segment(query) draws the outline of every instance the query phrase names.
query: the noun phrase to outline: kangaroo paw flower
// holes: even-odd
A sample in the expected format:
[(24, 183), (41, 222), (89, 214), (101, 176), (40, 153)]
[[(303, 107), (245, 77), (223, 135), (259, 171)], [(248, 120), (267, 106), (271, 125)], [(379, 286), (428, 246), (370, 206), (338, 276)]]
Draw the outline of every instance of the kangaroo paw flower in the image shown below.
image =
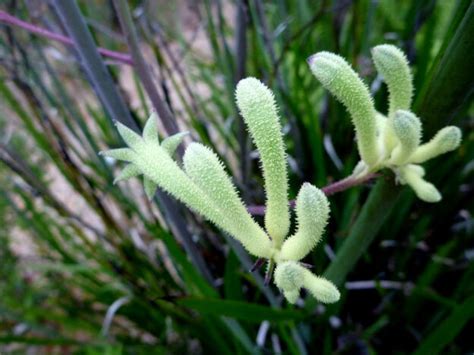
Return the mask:
[(238, 85), (236, 95), (238, 105), (259, 152), (262, 164), (267, 200), (267, 210), (265, 218), (265, 231), (250, 215), (218, 156), (210, 149), (198, 143), (191, 143), (185, 151), (183, 158), (183, 169), (171, 158), (186, 133), (179, 133), (165, 139), (159, 144), (157, 125), (157, 117), (153, 114), (146, 123), (141, 136), (117, 122), (117, 128), (124, 141), (130, 147), (101, 152), (102, 155), (129, 162), (116, 179), (117, 182), (143, 174), (145, 193), (150, 200), (158, 187), (167, 192), (240, 242), (248, 252), (259, 258), (258, 266), (266, 261), (268, 266), (265, 281), (268, 285), (273, 276), (275, 282), (289, 302), (295, 303), (302, 287), (307, 288), (315, 297), (323, 302), (333, 302), (339, 298), (339, 293), (330, 282), (314, 275), (294, 260), (299, 260), (308, 254), (320, 240), (329, 216), (329, 206), (326, 196), (317, 188), (307, 183), (303, 185), (298, 195), (296, 211), (298, 223), (297, 232), (286, 240), (290, 224), (290, 217), (287, 193), (288, 189), (286, 159), (281, 130), (273, 95), (267, 87), (254, 78), (243, 79)]
[(395, 116), (391, 122), (393, 129), (393, 131), (398, 140), (398, 143), (393, 150), (388, 164), (400, 165), (404, 164), (418, 147), (421, 139), (421, 123), (418, 117), (417, 117), (409, 111), (399, 110), (395, 112)]
[(397, 175), (399, 181), (410, 186), (420, 199), (429, 202), (437, 202), (441, 200), (441, 195), (434, 186), (423, 179), (418, 168), (414, 168), (415, 164), (422, 163), (441, 154), (454, 150), (461, 144), (461, 130), (456, 127), (446, 127), (439, 131), (432, 140), (425, 144), (421, 144), (422, 128), (420, 119), (410, 112), (413, 93), (413, 79), (407, 59), (404, 53), (395, 46), (385, 44), (377, 46), (372, 49), (372, 56), (376, 69), (382, 76), (388, 87), (389, 95), (389, 111), (387, 117), (375, 111), (372, 99), (366, 86), (343, 58), (332, 53), (320, 52), (310, 57), (308, 61), (312, 72), (327, 90), (346, 106), (351, 115), (356, 131), (358, 149), (362, 160), (354, 170), (353, 176), (359, 177), (386, 168), (392, 169)]
[(260, 154), (265, 184), (266, 200), (265, 224), (267, 231), (276, 243), (281, 243), (288, 233), (289, 229), (288, 182), (286, 157), (278, 114), (273, 94), (265, 85), (255, 78), (245, 78), (238, 83), (236, 91), (236, 102), (238, 106), (254, 142)]
[(216, 155), (208, 148), (198, 143), (191, 143), (187, 149), (183, 158), (184, 166), (186, 173), (206, 194), (211, 202), (221, 211), (226, 224), (233, 233), (232, 233), (243, 245), (248, 251), (254, 255), (263, 256), (269, 256), (269, 252), (271, 248), (271, 243), (269, 238), (263, 230), (253, 219), (247, 211), (236, 190), (234, 185), (225, 171), (223, 165)]
[(346, 107), (350, 114), (355, 127), (358, 147), (361, 157), (369, 166), (375, 165), (379, 159), (379, 145), (376, 138), (377, 134), (376, 112), (368, 89), (357, 74), (343, 58), (335, 54), (327, 52), (320, 52), (307, 59), (312, 72), (325, 88), (331, 92)]
[(412, 165), (408, 165), (403, 167), (399, 171), (399, 178), (402, 184), (408, 184), (415, 192), (418, 197), (422, 200), (426, 202), (433, 203), (438, 202), (443, 198), (435, 186), (423, 179), (424, 172), (420, 171), (419, 167)]
[(321, 238), (329, 217), (329, 203), (324, 193), (309, 183), (302, 184), (302, 186), (296, 200), (296, 212), (298, 227), (297, 232), (293, 235), (286, 239), (282, 246), (280, 256), (282, 259), (291, 260), (301, 260), (314, 248)]
[(389, 93), (389, 112), (388, 116), (390, 119), (397, 110), (410, 110), (413, 91), (412, 76), (408, 61), (404, 53), (399, 49), (392, 45), (385, 44), (377, 46), (372, 49), (372, 57), (377, 70), (382, 76), (388, 87)]
[(122, 171), (119, 175), (115, 178), (113, 183), (115, 184), (120, 181), (126, 180), (137, 176), (141, 174), (141, 171), (136, 165), (132, 164), (128, 164)]
[(444, 153), (452, 151), (458, 148), (461, 142), (462, 135), (461, 131), (458, 127), (451, 126), (441, 129), (429, 142), (422, 145), (416, 150), (410, 158), (410, 163), (422, 163)]
[(306, 288), (318, 301), (325, 303), (332, 303), (337, 302), (340, 298), (340, 294), (337, 288), (329, 281), (321, 277), (316, 276), (306, 268), (294, 261), (288, 261), (279, 264), (275, 271), (275, 283), (277, 287), (281, 289), (285, 297), (289, 303), (295, 303), (299, 295), (301, 288)]

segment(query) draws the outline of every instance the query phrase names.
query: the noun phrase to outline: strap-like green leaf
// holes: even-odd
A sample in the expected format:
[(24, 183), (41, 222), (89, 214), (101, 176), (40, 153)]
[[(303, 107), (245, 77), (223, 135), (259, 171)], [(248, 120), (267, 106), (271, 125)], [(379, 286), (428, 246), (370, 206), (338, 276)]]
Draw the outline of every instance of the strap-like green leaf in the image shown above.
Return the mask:
[(177, 303), (197, 311), (203, 314), (208, 314), (221, 316), (225, 316), (237, 319), (241, 319), (246, 321), (259, 323), (266, 320), (272, 322), (277, 322), (294, 320), (298, 320), (304, 318), (305, 314), (296, 310), (287, 310), (277, 309), (255, 304), (237, 301), (215, 299), (203, 298), (184, 298), (177, 301)]

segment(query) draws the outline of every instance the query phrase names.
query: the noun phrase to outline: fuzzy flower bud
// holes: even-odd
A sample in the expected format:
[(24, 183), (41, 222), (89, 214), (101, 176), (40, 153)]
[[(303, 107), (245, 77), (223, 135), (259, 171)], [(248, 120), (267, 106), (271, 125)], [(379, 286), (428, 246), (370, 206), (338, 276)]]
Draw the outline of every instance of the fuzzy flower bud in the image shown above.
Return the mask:
[(283, 292), (289, 303), (293, 303), (296, 302), (299, 292), (302, 287), (306, 289), (319, 301), (325, 303), (333, 303), (338, 301), (340, 297), (340, 294), (337, 288), (329, 281), (321, 277), (316, 276), (298, 263), (293, 261), (279, 263), (275, 271), (275, 283)]
[(314, 248), (321, 238), (323, 232), (329, 217), (329, 203), (324, 193), (309, 183), (304, 183), (299, 192), (296, 201), (296, 214), (298, 226), (297, 232), (286, 240), (282, 246), (280, 256), (283, 260), (301, 260)]
[(395, 112), (395, 116), (391, 122), (395, 136), (398, 138), (398, 144), (393, 151), (390, 161), (391, 164), (398, 165), (404, 164), (418, 147), (421, 139), (421, 123), (418, 117), (417, 117), (411, 112), (403, 110), (399, 110)]
[(407, 165), (399, 168), (399, 178), (402, 184), (408, 184), (414, 191), (418, 197), (425, 202), (434, 203), (438, 202), (442, 199), (441, 195), (434, 185), (424, 180), (420, 170), (417, 166), (411, 165)]
[(449, 126), (442, 129), (427, 143), (420, 146), (414, 153), (410, 158), (410, 162), (415, 163), (422, 163), (437, 156), (445, 153), (454, 150), (460, 146), (462, 134), (461, 131), (458, 127), (453, 126)]
[(288, 199), (287, 164), (280, 124), (273, 94), (265, 85), (255, 78), (245, 78), (238, 83), (236, 91), (236, 102), (260, 155), (265, 183), (266, 203), (265, 225), (268, 233), (274, 241), (279, 246), (288, 233), (290, 220), (289, 215)]
[(215, 153), (208, 148), (198, 143), (191, 143), (184, 154), (183, 161), (185, 170), (187, 174), (207, 195), (212, 203), (221, 211), (226, 224), (232, 232), (235, 238), (239, 240), (243, 245), (251, 254), (260, 255), (267, 253), (271, 248), (271, 243), (269, 238), (259, 225), (254, 221), (247, 211), (236, 190), (234, 185), (225, 171), (223, 165)]
[(372, 49), (372, 57), (378, 72), (382, 75), (388, 87), (389, 93), (389, 118), (392, 118), (393, 114), (398, 110), (409, 110), (411, 106), (411, 101), (413, 93), (412, 75), (410, 69), (406, 56), (400, 49), (392, 45), (385, 44), (377, 46)]
[(380, 148), (376, 138), (377, 132), (376, 113), (371, 96), (367, 87), (357, 74), (343, 58), (335, 54), (327, 52), (320, 52), (308, 58), (308, 62), (313, 73), (326, 89), (330, 91), (348, 110), (352, 118), (355, 127), (357, 139), (358, 149), (362, 159), (366, 162), (368, 166), (373, 166), (378, 162), (380, 155)]

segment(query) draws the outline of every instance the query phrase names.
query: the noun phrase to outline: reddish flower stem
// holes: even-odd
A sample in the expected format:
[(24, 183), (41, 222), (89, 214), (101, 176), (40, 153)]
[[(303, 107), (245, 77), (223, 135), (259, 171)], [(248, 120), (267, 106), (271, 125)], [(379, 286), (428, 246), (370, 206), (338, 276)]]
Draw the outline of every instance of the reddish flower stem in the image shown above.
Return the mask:
[[(17, 18), (9, 14), (4, 11), (0, 10), (0, 22), (8, 25), (15, 26), (22, 28), (28, 31), (55, 41), (57, 41), (70, 46), (74, 45), (73, 41), (68, 37), (45, 29), (24, 21)], [(128, 53), (123, 53), (114, 51), (99, 47), (97, 51), (104, 56), (129, 65), (134, 65), (133, 61), (131, 57)]]
[[(354, 178), (350, 176), (341, 180), (335, 182), (320, 189), (328, 196), (335, 194), (335, 193), (343, 191), (355, 186), (360, 185), (366, 182), (379, 176), (379, 174), (372, 173), (360, 178)], [(247, 207), (248, 212), (253, 215), (265, 215), (265, 206), (259, 205), (253, 205)], [(295, 200), (290, 200), (289, 204), (291, 208), (295, 208)]]

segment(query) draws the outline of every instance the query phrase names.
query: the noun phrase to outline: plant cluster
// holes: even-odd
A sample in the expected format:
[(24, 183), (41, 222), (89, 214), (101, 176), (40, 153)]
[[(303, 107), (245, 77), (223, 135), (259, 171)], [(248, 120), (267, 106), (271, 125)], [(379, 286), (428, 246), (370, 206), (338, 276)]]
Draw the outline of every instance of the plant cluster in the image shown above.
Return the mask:
[(290, 226), (290, 213), (288, 199), (287, 165), (283, 140), (273, 93), (263, 84), (255, 78), (248, 78), (239, 82), (236, 92), (236, 100), (252, 137), (259, 151), (265, 184), (266, 199), (265, 230), (252, 218), (242, 201), (223, 164), (212, 150), (199, 143), (190, 143), (183, 156), (183, 168), (179, 167), (172, 155), (184, 136), (182, 133), (169, 137), (159, 145), (155, 114), (149, 118), (140, 136), (122, 124), (117, 122), (117, 128), (120, 134), (129, 147), (106, 151), (101, 154), (129, 163), (115, 181), (119, 181), (143, 174), (146, 194), (152, 198), (157, 185), (192, 209), (241, 242), (250, 254), (268, 260), (269, 275), (275, 270), (274, 282), (282, 291), (288, 301), (293, 303), (297, 300), (301, 288), (305, 288), (316, 298), (322, 302), (329, 303), (336, 302), (340, 295), (336, 287), (326, 279), (316, 276), (299, 262), (313, 249), (320, 240), (329, 216), (329, 203), (323, 192), (309, 183), (303, 183), (296, 200), (296, 217), (298, 225), (296, 232), (287, 238)]
[[(183, 169), (171, 158), (186, 133), (179, 133), (169, 137), (159, 145), (156, 114), (148, 119), (141, 136), (122, 124), (117, 122), (117, 129), (129, 147), (102, 152), (107, 156), (130, 163), (114, 181), (119, 181), (140, 175), (144, 175), (144, 185), (147, 196), (151, 198), (158, 186), (172, 195), (242, 243), (249, 253), (259, 258), (268, 260), (268, 276), (274, 272), (274, 282), (290, 303), (295, 303), (302, 288), (306, 289), (318, 300), (325, 303), (333, 303), (339, 299), (340, 293), (331, 282), (310, 272), (306, 265), (299, 263), (320, 241), (329, 217), (329, 202), (321, 190), (308, 183), (302, 185), (296, 199), (296, 209), (297, 231), (288, 237), (291, 222), (289, 205), (286, 154), (274, 96), (270, 89), (255, 78), (245, 78), (238, 83), (236, 91), (236, 102), (260, 155), (266, 196), (265, 229), (258, 225), (247, 210), (225, 169), (223, 164), (212, 150), (200, 143), (190, 143), (183, 156)], [(375, 110), (368, 88), (342, 57), (328, 52), (320, 52), (310, 57), (308, 61), (312, 71), (325, 87), (345, 105), (351, 115), (356, 131), (358, 149), (362, 159), (354, 170), (352, 177), (358, 178), (383, 168), (389, 168), (394, 171), (400, 183), (410, 185), (420, 199), (429, 202), (438, 202), (442, 197), (433, 185), (423, 179), (424, 169), (418, 164), (458, 147), (461, 140), (460, 128), (452, 126), (441, 129), (430, 142), (421, 145), (421, 120), (409, 111), (413, 91), (411, 73), (405, 55), (397, 48), (391, 45), (379, 45), (372, 50), (373, 58), (377, 69), (388, 85), (390, 98), (389, 113), (385, 116)]]
[(441, 195), (435, 186), (423, 179), (425, 171), (419, 164), (437, 156), (455, 149), (461, 144), (461, 132), (458, 127), (450, 126), (443, 128), (427, 143), (421, 145), (422, 127), (420, 119), (410, 110), (413, 93), (413, 78), (405, 54), (395, 46), (384, 44), (372, 48), (372, 57), (377, 70), (387, 84), (389, 93), (389, 108), (387, 116), (377, 112), (368, 88), (357, 74), (343, 58), (338, 55), (327, 52), (320, 52), (310, 57), (308, 62), (314, 75), (339, 101), (343, 103), (349, 112), (356, 130), (357, 144), (361, 160), (354, 170), (353, 175), (359, 177), (386, 168), (393, 170), (400, 183), (409, 185), (420, 199), (427, 202), (440, 202)]

